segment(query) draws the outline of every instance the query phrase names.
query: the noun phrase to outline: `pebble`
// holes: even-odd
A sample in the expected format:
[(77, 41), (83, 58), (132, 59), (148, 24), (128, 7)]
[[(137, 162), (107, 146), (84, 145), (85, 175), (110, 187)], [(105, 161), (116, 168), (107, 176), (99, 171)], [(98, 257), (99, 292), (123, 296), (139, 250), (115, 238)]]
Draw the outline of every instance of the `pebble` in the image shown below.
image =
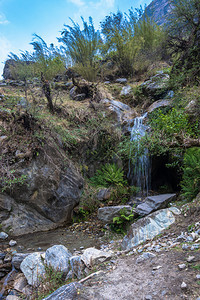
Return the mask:
[(145, 300), (152, 300), (152, 296), (150, 295), (146, 295), (145, 298)]
[(183, 250), (188, 250), (189, 249), (189, 245), (185, 244), (183, 244), (182, 247)]
[(181, 287), (181, 289), (186, 289), (187, 288), (187, 284), (184, 282), (182, 282)]
[(197, 274), (196, 277), (196, 279), (200, 279), (200, 274)]
[(187, 258), (187, 262), (191, 262), (194, 261), (195, 257), (194, 256), (190, 256)]
[(7, 234), (4, 232), (0, 232), (0, 239), (4, 240), (8, 238), (8, 234)]
[(15, 240), (10, 240), (9, 245), (11, 247), (15, 246), (17, 243)]
[(185, 264), (182, 264), (178, 265), (178, 267), (181, 271), (182, 270), (186, 268), (186, 265)]

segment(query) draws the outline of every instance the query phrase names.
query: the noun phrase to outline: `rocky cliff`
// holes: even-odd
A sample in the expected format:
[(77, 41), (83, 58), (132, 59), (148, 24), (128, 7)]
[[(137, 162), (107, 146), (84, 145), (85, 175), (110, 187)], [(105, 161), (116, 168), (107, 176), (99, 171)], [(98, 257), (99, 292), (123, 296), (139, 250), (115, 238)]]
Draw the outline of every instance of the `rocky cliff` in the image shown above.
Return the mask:
[(145, 11), (149, 17), (153, 18), (154, 21), (159, 25), (164, 25), (167, 21), (167, 19), (171, 11), (171, 6), (169, 0), (153, 0), (147, 7)]

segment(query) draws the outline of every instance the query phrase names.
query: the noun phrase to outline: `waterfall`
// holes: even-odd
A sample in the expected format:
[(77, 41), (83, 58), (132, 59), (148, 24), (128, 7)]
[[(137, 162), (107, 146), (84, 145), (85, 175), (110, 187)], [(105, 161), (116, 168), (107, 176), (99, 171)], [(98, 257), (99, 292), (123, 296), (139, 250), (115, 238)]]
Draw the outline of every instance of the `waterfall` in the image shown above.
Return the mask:
[(135, 153), (130, 153), (129, 168), (128, 177), (131, 181), (131, 185), (136, 187), (137, 191), (137, 195), (142, 196), (147, 196), (150, 188), (150, 183), (151, 167), (148, 150), (147, 148), (143, 149), (142, 148), (140, 142), (141, 138), (145, 136), (147, 130), (147, 126), (144, 125), (143, 122), (147, 115), (147, 113), (146, 113), (140, 117), (136, 117), (134, 120), (134, 124), (132, 128), (131, 129), (131, 142), (136, 143), (136, 148)]

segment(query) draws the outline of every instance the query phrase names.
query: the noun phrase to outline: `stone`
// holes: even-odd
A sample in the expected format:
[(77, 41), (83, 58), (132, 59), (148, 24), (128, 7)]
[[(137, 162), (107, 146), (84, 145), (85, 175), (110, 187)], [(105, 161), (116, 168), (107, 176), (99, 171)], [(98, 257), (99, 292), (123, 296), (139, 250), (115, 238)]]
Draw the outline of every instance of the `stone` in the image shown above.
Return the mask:
[(120, 216), (120, 211), (124, 211), (126, 215), (130, 215), (132, 212), (133, 208), (131, 206), (127, 205), (122, 205), (120, 206), (109, 206), (101, 208), (98, 209), (98, 219), (105, 223), (112, 223), (114, 217)]
[(100, 201), (108, 200), (110, 198), (111, 194), (111, 190), (107, 188), (103, 188), (105, 189), (100, 189), (98, 193), (97, 194), (97, 199)]
[(8, 295), (6, 298), (6, 300), (20, 300), (20, 298), (18, 296), (14, 295)]
[(1, 136), (0, 137), (0, 143), (1, 143), (7, 139), (8, 137), (5, 135)]
[(187, 288), (187, 284), (184, 282), (182, 282), (181, 287), (181, 289), (186, 289)]
[(136, 213), (141, 216), (145, 216), (156, 210), (163, 208), (166, 208), (168, 204), (176, 198), (176, 194), (164, 194), (160, 195), (154, 196), (149, 196), (145, 199), (143, 203), (139, 204), (136, 208)]
[(72, 89), (71, 87), (69, 94), (71, 99), (74, 99), (76, 96), (76, 89), (77, 89), (75, 85)]
[(157, 257), (156, 256), (156, 255), (150, 252), (146, 252), (141, 255), (136, 259), (136, 263), (140, 263), (144, 261), (149, 259)]
[(53, 293), (42, 300), (72, 300), (77, 299), (78, 293), (77, 295), (77, 290), (82, 288), (81, 284), (77, 283), (78, 282), (75, 282), (68, 284), (61, 287)]
[(25, 184), (18, 187), (14, 190), (12, 197), (5, 194), (0, 194), (0, 208), (3, 207), (3, 215), (1, 218), (1, 208), (0, 211), (0, 221), (2, 225), (2, 229), (10, 227), (10, 233), (14, 236), (41, 231), (46, 231), (71, 222), (73, 209), (79, 204), (81, 193), (83, 186), (83, 179), (76, 169), (73, 167), (72, 163), (62, 172), (58, 165), (59, 158), (51, 153), (51, 158), (48, 163), (39, 157), (28, 164), (23, 165), (24, 167), (18, 169), (19, 175), (23, 174), (27, 176), (27, 180), (29, 184)]
[(70, 266), (72, 274), (72, 278), (75, 277), (78, 279), (79, 279), (83, 276), (83, 272), (84, 266), (83, 262), (80, 256), (71, 256), (69, 262), (70, 260)]
[(164, 100), (160, 100), (156, 101), (148, 107), (147, 112), (149, 113), (153, 111), (158, 108), (162, 107), (171, 106), (171, 101), (167, 99), (162, 99)]
[(180, 214), (180, 212), (177, 208), (173, 207), (170, 208), (164, 209), (163, 209), (150, 214), (150, 215), (140, 219), (131, 225), (129, 230), (127, 234), (124, 238), (121, 245), (122, 249), (123, 250), (127, 250), (131, 249), (144, 242), (147, 240), (150, 240), (160, 233), (169, 226), (175, 222), (175, 215)]
[(0, 252), (0, 260), (4, 260), (4, 259), (6, 255), (6, 253), (2, 252)]
[(83, 254), (81, 255), (81, 259), (88, 268), (89, 268), (100, 262), (101, 263), (110, 259), (111, 259), (112, 255), (112, 253), (110, 252), (105, 252), (92, 247), (84, 250)]
[(77, 94), (74, 98), (75, 101), (81, 101), (85, 99), (86, 98), (86, 94), (84, 93), (80, 93), (82, 94)]
[(115, 80), (116, 83), (125, 84), (127, 83), (127, 79), (125, 78), (119, 78)]
[(195, 257), (194, 256), (190, 256), (187, 258), (187, 262), (189, 262), (189, 263), (194, 261), (195, 259)]
[(145, 298), (145, 300), (152, 300), (152, 296), (150, 295), (146, 295)]
[(27, 283), (27, 281), (25, 277), (21, 274), (20, 273), (14, 281), (13, 287), (16, 291), (21, 292), (22, 292), (25, 287), (26, 287)]
[(188, 250), (189, 249), (189, 245), (187, 244), (183, 244), (182, 247), (183, 250)]
[(41, 253), (35, 252), (35, 253), (28, 255), (22, 262), (20, 266), (20, 268), (27, 280), (29, 285), (36, 286), (37, 286), (42, 277), (45, 275), (45, 269), (44, 264), (41, 257)]
[(25, 253), (19, 253), (15, 254), (12, 258), (12, 264), (18, 271), (20, 268), (20, 266), (23, 260), (29, 255), (31, 254)]
[(200, 277), (200, 274), (197, 274), (196, 276), (196, 280), (197, 278), (199, 281)]
[(144, 94), (150, 96), (154, 97), (154, 99), (158, 99), (162, 97), (168, 91), (169, 87), (169, 78), (170, 78), (168, 74), (162, 73), (161, 72), (151, 77), (151, 78), (140, 85)]
[(18, 244), (17, 243), (15, 240), (10, 240), (9, 245), (11, 247), (12, 247)]
[(61, 245), (54, 245), (46, 250), (45, 259), (45, 263), (49, 266), (51, 266), (54, 270), (62, 272), (66, 275), (69, 271), (69, 266), (70, 258), (72, 255), (68, 249), (65, 246)]
[(131, 86), (127, 85), (128, 86), (124, 86), (121, 91), (120, 95), (123, 96), (129, 95), (131, 91)]
[(0, 240), (4, 240), (8, 238), (8, 234), (7, 234), (4, 232), (0, 232)]
[(179, 264), (178, 267), (181, 271), (182, 270), (186, 268), (186, 265), (184, 264)]

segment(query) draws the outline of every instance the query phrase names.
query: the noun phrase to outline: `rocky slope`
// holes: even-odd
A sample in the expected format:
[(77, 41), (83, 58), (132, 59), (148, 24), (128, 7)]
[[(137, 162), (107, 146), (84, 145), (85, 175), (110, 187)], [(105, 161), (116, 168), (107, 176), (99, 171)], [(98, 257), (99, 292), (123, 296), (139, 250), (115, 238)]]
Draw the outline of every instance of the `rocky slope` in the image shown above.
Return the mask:
[(148, 16), (152, 18), (158, 25), (162, 25), (166, 24), (167, 20), (170, 14), (171, 8), (169, 1), (170, 0), (153, 0), (146, 8), (145, 12), (146, 12)]

